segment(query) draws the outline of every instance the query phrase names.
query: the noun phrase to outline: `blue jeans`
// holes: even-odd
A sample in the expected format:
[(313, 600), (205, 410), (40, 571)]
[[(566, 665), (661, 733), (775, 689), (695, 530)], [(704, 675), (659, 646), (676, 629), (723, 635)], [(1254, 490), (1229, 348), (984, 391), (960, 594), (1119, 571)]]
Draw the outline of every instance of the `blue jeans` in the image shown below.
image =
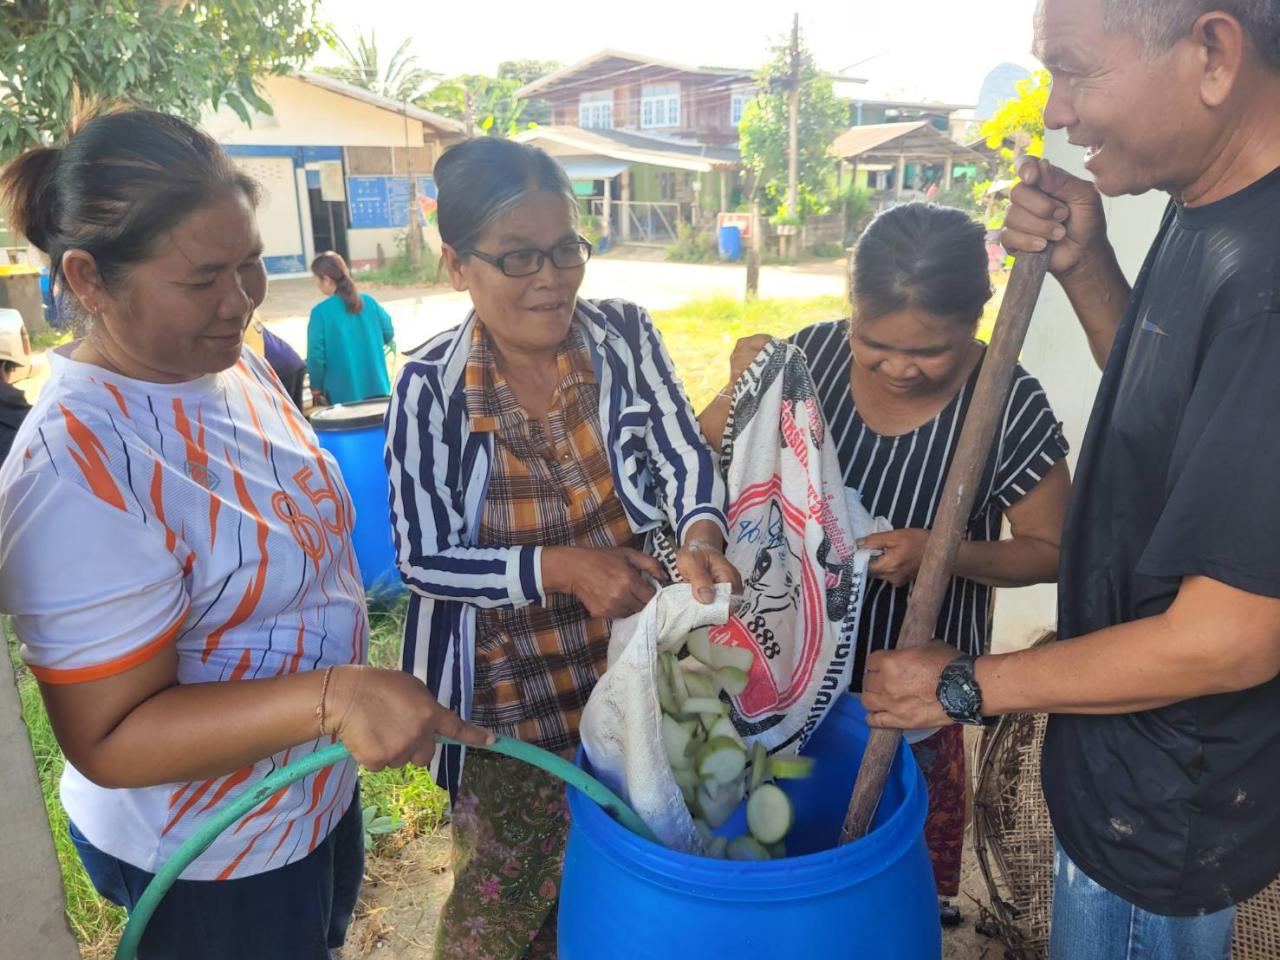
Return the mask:
[[(324, 841), (302, 860), (256, 875), (224, 881), (176, 881), (159, 904), (141, 940), (137, 956), (141, 960), (328, 960), (331, 950), (342, 945), (356, 902), (363, 871), (363, 823), (358, 786), (348, 810)], [(90, 878), (101, 896), (131, 911), (154, 875), (95, 848), (72, 823), (69, 832)]]
[(1049, 960), (1229, 960), (1236, 909), (1232, 907), (1202, 916), (1178, 917), (1161, 916), (1141, 909), (1096, 883), (1075, 865), (1055, 839), (1053, 906)]

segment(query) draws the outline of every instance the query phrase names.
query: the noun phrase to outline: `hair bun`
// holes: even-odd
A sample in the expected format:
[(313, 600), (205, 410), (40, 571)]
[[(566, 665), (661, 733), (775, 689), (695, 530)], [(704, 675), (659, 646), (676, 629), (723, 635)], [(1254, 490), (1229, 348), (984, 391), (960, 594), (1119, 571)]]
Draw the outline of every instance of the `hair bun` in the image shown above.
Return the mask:
[(48, 253), (55, 229), (57, 210), (56, 174), (62, 155), (62, 148), (42, 145), (27, 151), (11, 162), (0, 175), (0, 195), (14, 228), (38, 249)]

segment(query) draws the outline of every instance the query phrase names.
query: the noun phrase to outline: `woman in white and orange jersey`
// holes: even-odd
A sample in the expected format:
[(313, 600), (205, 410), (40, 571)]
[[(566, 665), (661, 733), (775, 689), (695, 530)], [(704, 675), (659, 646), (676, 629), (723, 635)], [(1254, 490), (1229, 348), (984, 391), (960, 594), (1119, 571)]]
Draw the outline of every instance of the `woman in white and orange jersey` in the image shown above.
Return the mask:
[[(59, 148), (39, 147), (16, 159), (0, 180), (15, 226), (50, 257), (52, 272), (93, 320), (86, 337), (52, 354), (53, 376), (18, 434), (0, 476), (0, 606), (13, 623), (68, 762), (60, 790), (84, 864), (103, 895), (131, 909), (150, 876), (219, 805), (250, 789), (273, 770), (340, 739), (369, 770), (430, 759), (436, 733), (484, 744), (490, 735), (447, 712), (408, 673), (364, 668), (369, 624), (351, 543), (352, 507), (340, 474), (261, 357), (242, 348), (244, 327), (266, 293), (263, 248), (255, 222), (256, 187), (207, 135), (170, 116), (135, 109), (91, 118)], [(363, 846), (355, 762), (321, 771), (283, 790), (221, 835), (163, 901), (143, 940), (140, 957), (226, 960), (262, 957), (325, 958), (342, 942), (360, 881)]]

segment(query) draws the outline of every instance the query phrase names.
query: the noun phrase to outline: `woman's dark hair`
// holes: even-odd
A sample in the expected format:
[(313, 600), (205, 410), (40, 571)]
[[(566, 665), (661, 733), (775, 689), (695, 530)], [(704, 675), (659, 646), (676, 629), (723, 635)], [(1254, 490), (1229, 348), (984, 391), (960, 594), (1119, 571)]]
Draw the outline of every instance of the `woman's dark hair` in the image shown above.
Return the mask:
[(993, 293), (990, 282), (984, 228), (962, 211), (924, 203), (910, 203), (889, 209), (875, 218), (862, 235), (854, 252), (851, 287), (855, 322), (872, 320), (911, 307), (970, 326), (976, 325)]
[(0, 176), (0, 194), (17, 230), (50, 258), (51, 283), (57, 288), (65, 251), (76, 249), (92, 254), (99, 274), (108, 287), (124, 278), (129, 268), (151, 257), (157, 240), (192, 213), (214, 202), (228, 189), (238, 189), (256, 206), (260, 191), (255, 181), (237, 169), (219, 145), (206, 134), (179, 118), (148, 110), (127, 109), (101, 113), (73, 126), (65, 145), (34, 147), (10, 163)]
[(359, 314), (363, 311), (364, 305), (345, 260), (336, 251), (326, 251), (316, 256), (309, 267), (315, 276), (326, 278), (334, 282), (337, 294), (343, 302), (348, 313)]
[(563, 194), (577, 208), (571, 183), (561, 165), (541, 148), (493, 137), (480, 137), (462, 143), (447, 150), (435, 165), (434, 174), (437, 191), (437, 219), (442, 241), (460, 253), (473, 246), (492, 222), (530, 193), (540, 191)]

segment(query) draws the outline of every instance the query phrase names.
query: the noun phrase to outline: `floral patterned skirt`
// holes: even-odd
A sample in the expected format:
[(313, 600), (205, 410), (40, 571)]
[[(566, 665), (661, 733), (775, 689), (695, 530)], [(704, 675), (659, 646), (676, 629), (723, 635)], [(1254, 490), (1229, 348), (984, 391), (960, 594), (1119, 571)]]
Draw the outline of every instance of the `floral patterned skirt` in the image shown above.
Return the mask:
[(566, 790), (563, 782), (525, 763), (482, 750), (470, 750), (452, 810), (453, 889), (442, 910), (434, 953), (436, 960), (551, 960), (556, 957), (556, 915), (569, 820)]
[(963, 726), (953, 724), (944, 727), (933, 735), (912, 745), (913, 754), (924, 776), (928, 795), (928, 808), (925, 833), (939, 897), (954, 897), (959, 895), (966, 816), (967, 785)]

